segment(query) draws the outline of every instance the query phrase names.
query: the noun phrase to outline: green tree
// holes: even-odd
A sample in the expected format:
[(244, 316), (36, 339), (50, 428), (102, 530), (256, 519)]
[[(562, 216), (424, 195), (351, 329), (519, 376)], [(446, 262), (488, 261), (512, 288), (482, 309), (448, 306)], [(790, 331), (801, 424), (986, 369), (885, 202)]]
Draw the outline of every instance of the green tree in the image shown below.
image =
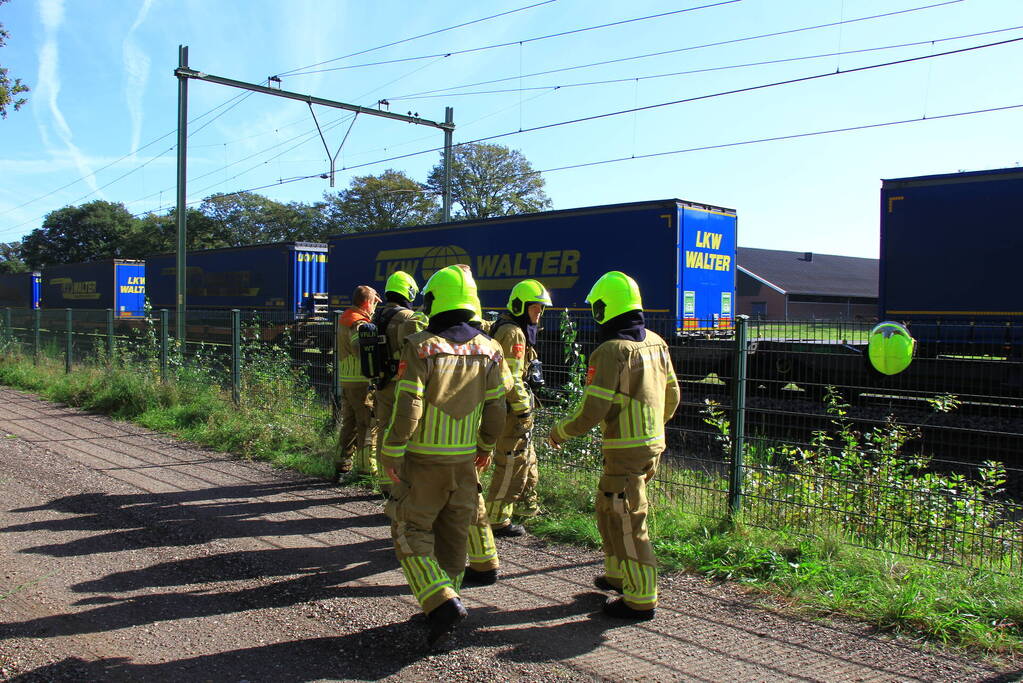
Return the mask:
[[(470, 143), (454, 146), (452, 162), (452, 203), (458, 207), (453, 216), (457, 219), (478, 219), (540, 211), (550, 209), (552, 205), (544, 190), (545, 180), (519, 151), (495, 144)], [(443, 157), (430, 173), (427, 184), (439, 197), (443, 190)]]
[(438, 204), (433, 192), (400, 171), (389, 169), (378, 176), (368, 175), (353, 178), (348, 188), (336, 194), (325, 193), (323, 209), (324, 221), (330, 234), (352, 233), (400, 228), (431, 222), (436, 216)]
[[(27, 102), (26, 98), (18, 98), (17, 96), (30, 90), (28, 86), (23, 84), (20, 78), (10, 78), (8, 68), (0, 66), (0, 118), (7, 118), (8, 106), (12, 106), (16, 112)], [(0, 22), (0, 47), (4, 47), (9, 37), (9, 33)], [(9, 0), (0, 0), (1, 6)]]
[(20, 241), (5, 243), (0, 243), (0, 274), (7, 274), (27, 272), (29, 269), (22, 257), (22, 245)]
[(316, 212), (301, 203), (284, 204), (254, 193), (214, 194), (203, 201), (199, 209), (200, 213), (215, 223), (217, 238), (226, 244), (222, 246), (243, 246), (262, 243), (300, 239), (305, 235), (311, 235), (315, 229)]
[(124, 258), (127, 239), (132, 233), (135, 219), (123, 204), (97, 200), (77, 207), (66, 207), (49, 213), (40, 228), (34, 230), (22, 241), (22, 257), (28, 266), (35, 269), (48, 265), (89, 261), (110, 258)]
[[(164, 215), (148, 214), (135, 221), (129, 234), (125, 240), (123, 253), (125, 258), (143, 259), (150, 255), (176, 251), (177, 243), (177, 227), (176, 208)], [(219, 225), (197, 209), (189, 208), (186, 213), (187, 221), (186, 248), (190, 250), (197, 250), (231, 246), (224, 237)]]

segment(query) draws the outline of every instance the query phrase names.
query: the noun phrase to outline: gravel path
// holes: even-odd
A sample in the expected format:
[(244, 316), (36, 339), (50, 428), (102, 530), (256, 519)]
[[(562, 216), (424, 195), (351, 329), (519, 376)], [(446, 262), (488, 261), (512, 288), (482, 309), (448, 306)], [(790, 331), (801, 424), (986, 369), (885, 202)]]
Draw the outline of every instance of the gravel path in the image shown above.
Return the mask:
[(42, 401), (9, 389), (0, 394), (0, 489), (0, 679), (18, 681), (130, 680), (135, 681), (493, 680), (882, 681), (1013, 681), (1015, 675), (956, 655), (922, 651), (907, 643), (875, 636), (859, 625), (814, 623), (757, 608), (734, 587), (680, 574), (665, 577), (657, 619), (640, 625), (622, 625), (598, 615), (604, 596), (589, 586), (601, 560), (594, 552), (536, 541), (500, 541), (502, 579), (496, 586), (466, 590), (464, 600), (471, 613), (449, 651), (431, 655), (423, 651), (421, 618), (398, 570), (379, 501), (360, 490), (344, 489), (255, 463), (232, 460), (133, 426)]

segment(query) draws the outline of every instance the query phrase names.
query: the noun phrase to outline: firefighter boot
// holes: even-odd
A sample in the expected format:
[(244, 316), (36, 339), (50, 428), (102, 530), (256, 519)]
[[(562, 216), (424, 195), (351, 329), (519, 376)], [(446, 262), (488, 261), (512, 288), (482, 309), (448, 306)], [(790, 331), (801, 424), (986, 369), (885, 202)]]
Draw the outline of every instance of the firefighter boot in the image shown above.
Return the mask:
[(464, 587), (474, 587), (492, 585), (496, 583), (498, 578), (498, 569), (478, 570), (466, 566), (462, 579), (461, 585)]
[(512, 523), (501, 527), (492, 528), (493, 535), (496, 537), (516, 537), (523, 536), (526, 532), (525, 528), (521, 525)]
[(603, 605), (603, 614), (617, 618), (641, 621), (653, 619), (656, 609), (640, 610), (630, 607), (625, 603), (624, 598), (619, 598), (613, 599), (609, 598)]
[(449, 599), (426, 615), (428, 629), (427, 644), (430, 649), (434, 648), (443, 637), (454, 629), (456, 625), (468, 615), (459, 598), (455, 597)]

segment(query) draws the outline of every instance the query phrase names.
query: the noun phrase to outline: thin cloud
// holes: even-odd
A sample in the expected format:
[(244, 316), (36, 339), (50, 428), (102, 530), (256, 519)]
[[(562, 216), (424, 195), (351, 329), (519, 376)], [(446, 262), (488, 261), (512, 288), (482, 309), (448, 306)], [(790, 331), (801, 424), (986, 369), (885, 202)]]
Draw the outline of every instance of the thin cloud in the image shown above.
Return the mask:
[(125, 73), (125, 96), (131, 123), (131, 134), (130, 149), (133, 150), (132, 158), (134, 162), (134, 152), (138, 147), (140, 143), (143, 120), (143, 96), (150, 72), (150, 58), (143, 50), (135, 39), (135, 33), (145, 20), (153, 4), (153, 0), (145, 0), (123, 43), (123, 58)]
[[(61, 86), (59, 75), (59, 53), (57, 36), (64, 19), (64, 9), (63, 0), (41, 0), (39, 4), (39, 13), (44, 32), (44, 39), (39, 52), (39, 69), (36, 92), (37, 96), (47, 107), (52, 118), (52, 124), (81, 175), (85, 176), (90, 188), (95, 191), (97, 184), (91, 167), (86, 158), (74, 144), (72, 132), (58, 105), (58, 98)], [(40, 135), (48, 148), (52, 146), (47, 125), (40, 123)]]

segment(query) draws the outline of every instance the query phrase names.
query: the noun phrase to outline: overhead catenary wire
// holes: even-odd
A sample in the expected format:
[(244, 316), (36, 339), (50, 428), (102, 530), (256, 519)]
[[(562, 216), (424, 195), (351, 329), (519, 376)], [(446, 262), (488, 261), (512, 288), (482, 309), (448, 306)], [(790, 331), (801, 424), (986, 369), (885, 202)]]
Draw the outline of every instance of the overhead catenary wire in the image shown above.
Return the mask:
[[(358, 51), (347, 55), (304, 67), (280, 73), (279, 75), (285, 75), (298, 70), (310, 68), (324, 64), (394, 46), (421, 38), (438, 34), (553, 3), (558, 0), (544, 0), (536, 3), (462, 23)], [(127, 159), (134, 157), (137, 153), (176, 133), (176, 128), (134, 149), (125, 155), (105, 165), (66, 184), (11, 208), (0, 211), (0, 217), (51, 196)], [(189, 124), (195, 123), (219, 109), (246, 95), (245, 93), (240, 93), (190, 120)]]
[(1001, 33), (1023, 29), (1023, 25), (954, 36), (895, 44), (822, 53), (801, 56), (705, 67), (673, 72), (582, 82), (543, 85), (515, 88), (505, 88), (493, 90), (445, 93), (402, 97), (387, 97), (387, 101), (394, 101), (493, 94), (501, 94), (538, 91), (558, 90), (571, 88), (604, 85), (673, 77), (788, 63), (855, 54), (859, 54), (934, 44)]
[[(101, 167), (79, 177), (60, 187), (26, 201), (18, 205), (0, 212), (1, 216), (51, 196), (88, 178), (127, 159), (134, 157), (137, 153), (176, 133), (176, 130), (172, 130), (134, 149), (130, 152)], [(189, 124), (197, 122), (217, 110), (242, 97), (244, 93), (240, 93), (220, 104), (190, 120)]]
[[(541, 71), (523, 75), (522, 78), (527, 78), (643, 59), (715, 47), (816, 30), (860, 22), (873, 20), (955, 4), (965, 0), (945, 0), (941, 2), (916, 7), (838, 21), (795, 28), (694, 45), (631, 56)], [(394, 99), (402, 99), (414, 96), (439, 93), (466, 88), (518, 80), (520, 76), (516, 75), (444, 88), (417, 92), (399, 96)]]
[[(843, 127), (757, 138), (656, 152), (564, 165), (517, 174), (513, 177), (520, 177), (646, 159), (751, 145), (875, 129), (918, 123), (946, 120), (969, 116), (1003, 112), (1023, 109), (1023, 103), (943, 114), (877, 122)], [(258, 186), (223, 194), (220, 196), (232, 196), (321, 177), (321, 172), (302, 176), (297, 176)], [(140, 217), (160, 209), (138, 213), (133, 216)], [(197, 204), (204, 200), (193, 200), (185, 205)]]
[[(658, 19), (673, 15), (718, 7), (738, 3), (744, 0), (721, 0), (717, 2), (613, 22), (552, 33), (544, 35), (463, 49), (418, 56), (392, 59), (375, 62), (335, 67), (291, 73), (290, 76), (298, 76), (392, 64), (442, 57), (443, 58), (514, 46), (545, 40), (637, 22)], [(963, 0), (948, 0), (948, 2), (960, 2)]]
[[(835, 71), (765, 83), (674, 100), (544, 124), (481, 137), (455, 144), (457, 145), (473, 144), (533, 132), (608, 118), (643, 111), (761, 90), (845, 75), (916, 62), (993, 47), (1016, 43), (1023, 41), (1023, 37), (1016, 38), (942, 52)], [(411, 157), (441, 151), (441, 146), (354, 165), (346, 166), (338, 170), (350, 170)]]
[(543, 1), (478, 19), (431, 31), (370, 48), (365, 49), (303, 67), (299, 67), (286, 71), (280, 72), (275, 75), (282, 76), (294, 75), (295, 72), (302, 71), (338, 61), (409, 42), (423, 38), (472, 25), (556, 2), (558, 0), (543, 0)]

